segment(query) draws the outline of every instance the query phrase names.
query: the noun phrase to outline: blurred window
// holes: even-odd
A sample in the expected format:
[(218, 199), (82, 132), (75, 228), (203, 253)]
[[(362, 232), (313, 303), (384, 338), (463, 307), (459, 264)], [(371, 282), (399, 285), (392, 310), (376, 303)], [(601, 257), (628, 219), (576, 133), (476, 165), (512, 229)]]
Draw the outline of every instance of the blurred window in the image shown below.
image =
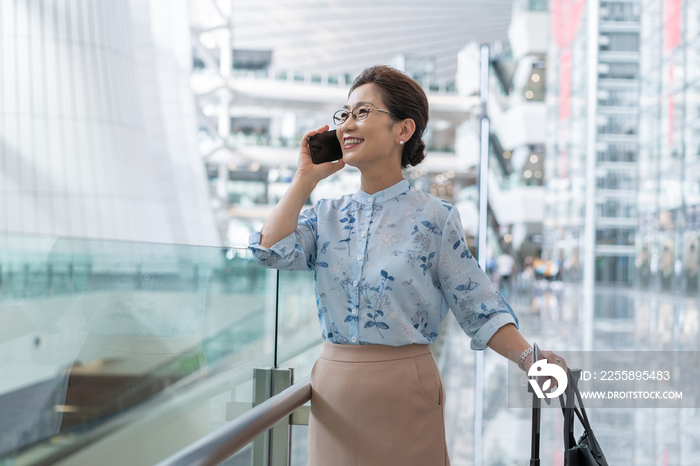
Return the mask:
[(514, 9), (521, 11), (540, 11), (545, 12), (549, 11), (549, 0), (514, 0)]
[(636, 207), (636, 200), (632, 199), (626, 199), (608, 199), (598, 202), (596, 207), (597, 213), (597, 217), (601, 218), (635, 218), (637, 214)]
[(548, 0), (528, 0), (528, 9), (531, 11), (548, 11), (549, 7), (549, 3)]
[(640, 22), (641, 6), (639, 2), (612, 2), (604, 1), (600, 3), (599, 16), (601, 21), (626, 22)]
[(597, 282), (631, 283), (634, 279), (634, 257), (614, 255), (616, 256), (605, 256), (599, 255), (596, 257), (595, 278)]
[(632, 190), (636, 189), (636, 176), (633, 172), (617, 171), (609, 171), (603, 175), (598, 176), (596, 186), (598, 189), (613, 190)]
[(269, 145), (270, 141), (269, 138), (270, 118), (240, 117), (233, 117), (231, 120), (231, 136), (234, 140), (236, 145)]
[(272, 58), (272, 50), (243, 50), (233, 49), (233, 65), (234, 75), (241, 75), (246, 76), (251, 75), (254, 77), (267, 77)]
[(598, 75), (599, 79), (639, 79), (639, 63), (607, 63), (603, 62), (599, 64)]
[(599, 91), (598, 96), (598, 105), (603, 106), (612, 106), (633, 107), (638, 105), (638, 92), (635, 90), (628, 90), (612, 89), (606, 90), (604, 89)]
[(598, 162), (635, 162), (637, 158), (637, 144), (620, 144), (610, 143), (598, 148)]
[(639, 33), (614, 32), (616, 33), (604, 33), (599, 36), (599, 51), (622, 52), (639, 52)]
[(635, 116), (603, 116), (598, 124), (598, 134), (611, 134), (632, 135), (636, 135), (638, 132), (638, 118)]
[(424, 87), (429, 86), (434, 81), (435, 69), (435, 61), (432, 59), (413, 57), (404, 57), (404, 71), (413, 79)]
[(636, 229), (635, 227), (608, 227), (604, 228), (598, 228), (596, 231), (596, 244), (601, 245), (634, 245)]
[(266, 189), (266, 185), (264, 181), (246, 180), (229, 180), (227, 185), (228, 201), (231, 204), (236, 204), (244, 206), (256, 205), (262, 205), (267, 204)]

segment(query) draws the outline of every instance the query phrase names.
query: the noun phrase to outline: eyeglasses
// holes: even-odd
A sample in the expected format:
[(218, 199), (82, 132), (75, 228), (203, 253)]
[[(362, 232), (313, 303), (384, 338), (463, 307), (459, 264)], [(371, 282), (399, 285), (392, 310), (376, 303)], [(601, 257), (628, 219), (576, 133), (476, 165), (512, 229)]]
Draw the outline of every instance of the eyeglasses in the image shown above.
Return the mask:
[(388, 111), (384, 110), (364, 104), (356, 107), (351, 111), (344, 109), (338, 110), (333, 116), (333, 121), (336, 126), (342, 124), (347, 121), (351, 114), (356, 121), (360, 121), (366, 119), (371, 111), (376, 111), (396, 116), (396, 115)]

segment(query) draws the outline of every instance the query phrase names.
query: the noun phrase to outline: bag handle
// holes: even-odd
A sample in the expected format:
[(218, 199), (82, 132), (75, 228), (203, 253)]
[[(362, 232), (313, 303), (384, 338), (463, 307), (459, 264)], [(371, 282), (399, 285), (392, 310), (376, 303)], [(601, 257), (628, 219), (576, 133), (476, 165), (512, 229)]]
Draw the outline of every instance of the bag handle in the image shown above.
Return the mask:
[(574, 435), (574, 422), (573, 413), (576, 409), (573, 394), (573, 386), (575, 385), (576, 381), (571, 371), (567, 367), (567, 373), (568, 383), (565, 392), (566, 401), (562, 396), (559, 399), (564, 417), (564, 430), (563, 428), (565, 450), (568, 450), (572, 448), (577, 444)]
[[(585, 422), (578, 407), (574, 406), (573, 411), (576, 415), (583, 426)], [(567, 408), (564, 406), (564, 402), (563, 402), (560, 397), (560, 401), (562, 409), (562, 412), (565, 416), (565, 411), (563, 411)]]
[[(597, 451), (601, 450), (598, 442), (592, 429), (582, 401), (582, 397), (577, 386), (581, 371), (577, 370), (573, 372), (567, 367), (568, 385), (565, 392), (566, 396), (566, 407), (563, 399), (560, 396), (560, 402), (565, 419), (564, 426), (564, 442), (567, 450), (577, 445), (574, 434), (574, 421), (573, 414), (575, 413), (583, 426), (585, 432), (591, 440)], [(580, 407), (580, 412), (576, 404), (577, 399)]]
[[(581, 415), (584, 417), (581, 421), (584, 426), (586, 432), (594, 444), (598, 452), (602, 451), (601, 450), (600, 446), (590, 425), (590, 423), (582, 401), (582, 397), (576, 383), (573, 387), (580, 407)], [(580, 370), (579, 375), (580, 377)]]

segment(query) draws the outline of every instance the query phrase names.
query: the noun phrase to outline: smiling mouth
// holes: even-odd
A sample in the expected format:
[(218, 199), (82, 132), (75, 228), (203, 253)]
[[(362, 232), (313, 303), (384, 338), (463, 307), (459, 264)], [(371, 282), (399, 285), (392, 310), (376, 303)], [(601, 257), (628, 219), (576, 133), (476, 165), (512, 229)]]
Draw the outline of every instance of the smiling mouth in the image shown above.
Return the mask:
[(349, 138), (344, 140), (344, 149), (349, 149), (354, 147), (362, 143), (364, 139), (354, 138)]

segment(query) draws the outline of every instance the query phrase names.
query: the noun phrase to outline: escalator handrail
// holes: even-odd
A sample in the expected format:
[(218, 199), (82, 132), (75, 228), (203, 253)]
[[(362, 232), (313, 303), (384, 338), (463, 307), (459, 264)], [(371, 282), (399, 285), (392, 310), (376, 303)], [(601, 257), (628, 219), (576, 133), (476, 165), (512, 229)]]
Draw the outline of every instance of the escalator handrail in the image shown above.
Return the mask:
[(211, 466), (218, 465), (233, 455), (266, 431), (311, 399), (311, 386), (310, 377), (306, 377), (278, 394), (251, 409), (234, 420), (160, 462), (155, 466)]

